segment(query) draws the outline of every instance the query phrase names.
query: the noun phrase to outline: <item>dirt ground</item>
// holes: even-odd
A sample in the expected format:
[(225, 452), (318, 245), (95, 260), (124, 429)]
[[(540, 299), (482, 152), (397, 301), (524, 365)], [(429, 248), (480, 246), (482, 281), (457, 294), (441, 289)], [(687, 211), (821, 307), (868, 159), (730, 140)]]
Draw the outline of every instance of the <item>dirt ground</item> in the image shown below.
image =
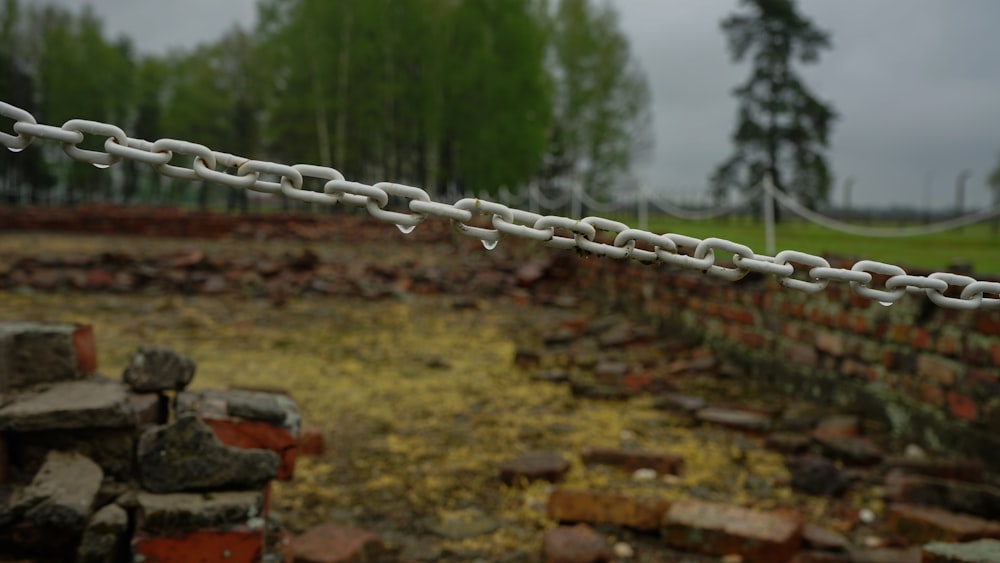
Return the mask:
[[(647, 395), (616, 401), (574, 397), (568, 386), (539, 380), (514, 362), (517, 349), (542, 347), (542, 339), (562, 327), (598, 322), (609, 325), (630, 320), (582, 299), (562, 307), (536, 305), (503, 296), (398, 294), (372, 299), (313, 296), (286, 299), (280, 307), (266, 299), (230, 296), (52, 293), (18, 290), (0, 293), (0, 318), (76, 322), (94, 324), (102, 373), (117, 377), (139, 344), (164, 345), (194, 358), (199, 364), (193, 387), (278, 387), (291, 391), (306, 422), (324, 428), (329, 451), (319, 458), (299, 458), (295, 480), (274, 486), (274, 520), (293, 533), (330, 519), (373, 529), (406, 561), (526, 561), (537, 556), (542, 531), (554, 525), (545, 515), (549, 483), (507, 487), (498, 481), (498, 464), (525, 451), (543, 449), (562, 453), (572, 464), (563, 486), (634, 491), (670, 499), (695, 496), (762, 508), (795, 507), (814, 520), (858, 536), (878, 532), (856, 528), (856, 511), (864, 506), (882, 512), (879, 486), (858, 486), (840, 500), (797, 495), (791, 490), (782, 456), (764, 448), (759, 438), (694, 424), (690, 418), (654, 408), (654, 397)], [(473, 245), (401, 244), (394, 238), (363, 245), (327, 245), (322, 243), (122, 239), (103, 237), (8, 234), (0, 236), (0, 257), (84, 255), (119, 250), (160, 253), (198, 247), (211, 255), (238, 255), (250, 246), (276, 253), (314, 249), (323, 260), (358, 265), (386, 262), (437, 261), (450, 268), (490, 268), (495, 256)], [(639, 482), (617, 468), (583, 467), (578, 454), (584, 446), (622, 446), (677, 453), (685, 458), (684, 475)], [(654, 340), (642, 345), (592, 351), (603, 359), (656, 367), (692, 354), (692, 345)], [(626, 541), (636, 549), (636, 561), (709, 561), (666, 552), (655, 537), (614, 528), (599, 528), (613, 541)], [(743, 390), (731, 380), (693, 377), (687, 384), (708, 397), (739, 397)], [(555, 367), (573, 364), (564, 352), (553, 351), (542, 362)], [(757, 397), (764, 404), (777, 398)]]

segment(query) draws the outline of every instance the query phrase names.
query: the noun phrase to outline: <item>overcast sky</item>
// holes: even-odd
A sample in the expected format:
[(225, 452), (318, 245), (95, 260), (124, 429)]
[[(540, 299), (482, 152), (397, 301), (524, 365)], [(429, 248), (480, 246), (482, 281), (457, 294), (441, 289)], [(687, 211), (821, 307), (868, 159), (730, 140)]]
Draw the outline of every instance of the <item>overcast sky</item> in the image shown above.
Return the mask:
[[(835, 126), (829, 156), (837, 181), (832, 201), (843, 203), (843, 179), (854, 176), (853, 204), (953, 206), (955, 199), (955, 178), (964, 168), (973, 173), (965, 193), (968, 208), (989, 202), (985, 179), (1000, 154), (1000, 36), (995, 30), (1000, 18), (1000, 0), (801, 0), (801, 11), (832, 34), (834, 48), (806, 72), (809, 84), (823, 98), (833, 103), (840, 117)], [(637, 171), (647, 184), (666, 193), (689, 194), (701, 189), (713, 168), (731, 152), (729, 141), (736, 105), (729, 90), (745, 78), (749, 68), (731, 64), (718, 21), (738, 6), (737, 0), (614, 0), (639, 62), (648, 75), (653, 95), (656, 145), (652, 158)], [(111, 36), (128, 35), (142, 52), (156, 53), (214, 39), (235, 23), (253, 26), (256, 0), (90, 0)], [(55, 0), (62, 5), (80, 6), (83, 0)]]

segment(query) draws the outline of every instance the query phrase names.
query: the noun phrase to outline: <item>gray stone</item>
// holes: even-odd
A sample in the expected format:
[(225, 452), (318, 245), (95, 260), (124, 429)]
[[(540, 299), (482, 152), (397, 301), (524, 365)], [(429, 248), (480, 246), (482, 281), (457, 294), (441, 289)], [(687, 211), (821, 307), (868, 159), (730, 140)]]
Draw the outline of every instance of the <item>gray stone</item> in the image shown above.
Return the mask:
[(763, 415), (752, 412), (740, 410), (715, 407), (706, 407), (696, 412), (696, 418), (700, 421), (725, 426), (730, 428), (752, 432), (762, 432), (767, 430), (770, 425), (770, 419)]
[(118, 562), (123, 560), (123, 547), (128, 527), (128, 515), (122, 507), (114, 504), (109, 504), (93, 514), (84, 532), (79, 546), (77, 550), (77, 563), (97, 563)]
[(814, 434), (813, 438), (826, 454), (849, 464), (864, 465), (870, 465), (880, 462), (884, 456), (883, 451), (869, 439), (860, 437)]
[(103, 478), (103, 473), (98, 465), (88, 458), (75, 452), (68, 453), (53, 451), (48, 454), (44, 463), (30, 484), (21, 491), (21, 498), (13, 504), (23, 508), (23, 518), (37, 525), (77, 530), (82, 529), (86, 523)]
[(10, 444), (11, 456), (19, 461), (20, 465), (28, 471), (35, 470), (40, 467), (49, 451), (53, 450), (77, 452), (91, 459), (101, 468), (105, 475), (126, 482), (132, 477), (134, 468), (134, 451), (137, 437), (135, 428), (97, 428), (93, 429), (35, 431), (14, 433)]
[(141, 392), (172, 390), (180, 390), (185, 388), (193, 378), (196, 368), (195, 362), (190, 358), (166, 348), (146, 346), (140, 346), (138, 352), (133, 356), (129, 365), (124, 371), (123, 378), (133, 390)]
[(26, 322), (0, 322), (0, 392), (5, 392), (42, 383), (79, 379), (85, 375), (80, 370), (73, 337), (77, 332), (88, 328), (75, 325)]
[(983, 539), (976, 541), (957, 543), (950, 543), (936, 542), (928, 544), (923, 547), (923, 560), (932, 563), (1000, 563), (1000, 540), (992, 539)]
[(832, 461), (824, 457), (812, 455), (804, 455), (787, 463), (791, 474), (791, 485), (793, 489), (807, 494), (821, 496), (841, 496), (848, 487), (848, 480)]
[(148, 532), (167, 534), (210, 528), (225, 528), (238, 525), (244, 525), (255, 528), (264, 526), (262, 493), (254, 491), (233, 491), (201, 494), (189, 493), (159, 494), (141, 492), (136, 495), (137, 513), (137, 523), (136, 528)]
[(203, 390), (195, 392), (182, 392), (177, 395), (176, 409), (178, 417), (190, 414), (206, 419), (217, 419), (236, 418), (284, 427), (290, 431), (293, 435), (297, 435), (300, 422), (300, 418), (295, 401), (287, 394), (239, 389), (229, 390)]
[(136, 417), (134, 409), (129, 402), (126, 389), (120, 382), (99, 378), (39, 385), (15, 395), (13, 401), (0, 409), (0, 430), (28, 431), (37, 430), (94, 428), (135, 427)]
[(545, 451), (533, 451), (503, 462), (500, 466), (500, 478), (506, 485), (513, 485), (523, 479), (529, 481), (543, 480), (551, 482), (558, 482), (569, 469), (569, 462), (557, 453)]
[(148, 429), (142, 433), (137, 449), (137, 459), (141, 481), (147, 490), (159, 493), (221, 489), (250, 489), (259, 488), (276, 476), (280, 461), (278, 455), (270, 451), (228, 447), (220, 442), (209, 427), (195, 416), (185, 415), (172, 424)]

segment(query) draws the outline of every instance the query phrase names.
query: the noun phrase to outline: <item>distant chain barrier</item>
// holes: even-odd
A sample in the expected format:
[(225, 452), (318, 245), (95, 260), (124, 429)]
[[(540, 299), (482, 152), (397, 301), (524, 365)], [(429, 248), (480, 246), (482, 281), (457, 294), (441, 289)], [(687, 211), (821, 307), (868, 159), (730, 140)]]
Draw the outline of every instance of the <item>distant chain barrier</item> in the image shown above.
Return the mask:
[[(27, 148), (36, 138), (58, 141), (68, 156), (104, 169), (126, 159), (148, 164), (161, 175), (192, 181), (210, 181), (236, 189), (283, 195), (293, 200), (328, 205), (342, 204), (364, 208), (372, 217), (395, 225), (406, 234), (430, 216), (449, 220), (458, 233), (480, 240), (485, 248), (493, 249), (505, 235), (533, 240), (558, 249), (571, 249), (615, 259), (629, 259), (648, 264), (658, 263), (699, 272), (712, 278), (735, 282), (750, 273), (775, 276), (782, 286), (812, 294), (824, 290), (830, 282), (847, 282), (856, 294), (889, 306), (908, 293), (923, 294), (940, 307), (965, 310), (1000, 309), (1000, 282), (980, 281), (967, 276), (940, 271), (926, 276), (909, 275), (897, 265), (865, 260), (857, 262), (849, 269), (832, 267), (825, 258), (788, 249), (771, 256), (758, 254), (747, 246), (721, 238), (700, 239), (674, 233), (658, 234), (601, 217), (572, 218), (555, 215), (544, 216), (482, 199), (464, 198), (451, 205), (433, 201), (422, 188), (387, 182), (370, 185), (346, 180), (342, 173), (332, 168), (307, 164), (288, 165), (252, 159), (212, 150), (201, 144), (166, 138), (152, 142), (127, 136), (117, 125), (75, 118), (58, 127), (39, 123), (30, 112), (0, 101), (0, 114), (13, 120), (14, 135), (0, 131), (0, 143), (15, 153)], [(88, 134), (106, 138), (103, 151), (85, 150), (78, 146)], [(406, 200), (408, 212), (387, 210), (390, 197)], [(325, 181), (322, 192), (304, 189), (304, 177)], [(191, 168), (170, 164), (176, 153), (193, 157)], [(716, 251), (732, 254), (731, 265), (716, 262)], [(471, 225), (474, 218), (486, 216), (493, 228)], [(873, 287), (873, 274), (887, 277), (883, 287)], [(599, 232), (607, 233), (610, 244), (596, 239)]]

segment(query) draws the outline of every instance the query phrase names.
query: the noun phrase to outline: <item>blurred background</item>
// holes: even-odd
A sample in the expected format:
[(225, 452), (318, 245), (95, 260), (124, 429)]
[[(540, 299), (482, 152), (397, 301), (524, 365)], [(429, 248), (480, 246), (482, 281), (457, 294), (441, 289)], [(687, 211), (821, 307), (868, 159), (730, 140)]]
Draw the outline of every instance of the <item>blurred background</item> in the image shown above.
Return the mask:
[[(1000, 5), (989, 0), (968, 0), (961, 9), (937, 0), (862, 2), (591, 0), (239, 0), (158, 2), (115, 0), (4, 0), (0, 9), (0, 98), (30, 111), (42, 122), (58, 124), (74, 117), (114, 122), (139, 138), (175, 137), (251, 158), (331, 165), (358, 182), (391, 181), (419, 185), (444, 200), (479, 194), (527, 207), (547, 202), (565, 205), (564, 211), (638, 213), (637, 199), (704, 210), (740, 200), (769, 171), (780, 188), (811, 208), (846, 219), (934, 221), (990, 206), (1000, 192), (1000, 106), (995, 95), (1000, 79), (991, 58), (1000, 46), (991, 24), (1000, 18)], [(6, 204), (151, 203), (236, 210), (252, 207), (245, 194), (161, 178), (145, 167), (127, 162), (108, 173), (66, 159), (58, 147), (36, 143), (23, 156), (1, 155), (0, 193)]]

